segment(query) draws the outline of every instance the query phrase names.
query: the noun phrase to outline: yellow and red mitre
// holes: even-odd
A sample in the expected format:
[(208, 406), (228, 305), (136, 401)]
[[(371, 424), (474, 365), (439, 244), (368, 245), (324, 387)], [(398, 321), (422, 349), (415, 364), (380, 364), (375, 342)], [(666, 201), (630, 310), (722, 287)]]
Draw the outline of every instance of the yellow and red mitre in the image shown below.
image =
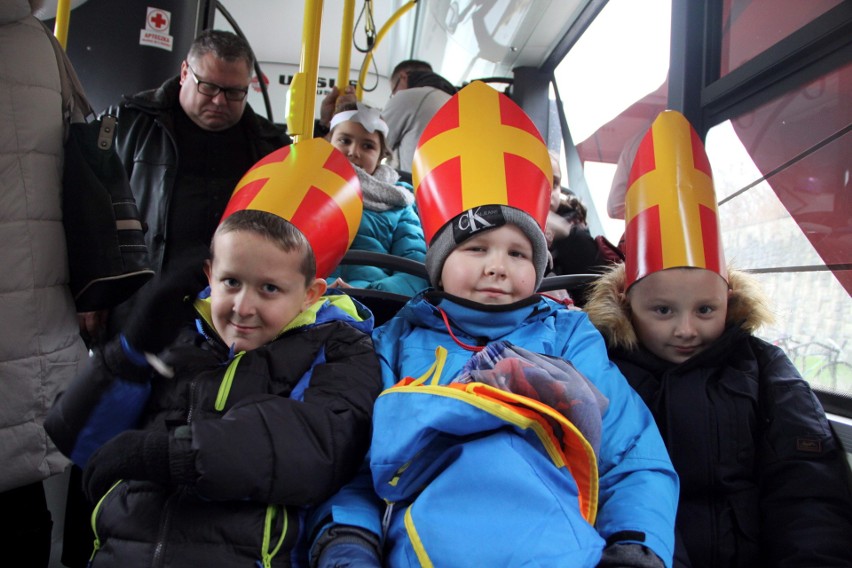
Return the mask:
[(475, 81), (463, 88), (441, 107), (423, 132), (414, 155), (412, 172), (416, 199), (426, 241), (429, 245), (440, 228), (461, 213), (482, 205), (506, 205), (529, 213), (544, 232), (552, 183), (552, 167), (546, 145), (532, 121), (515, 102), (484, 83)]
[(363, 198), (357, 174), (347, 158), (324, 139), (314, 138), (284, 147), (267, 155), (250, 168), (238, 183), (231, 197), (222, 219), (239, 210), (259, 210), (272, 213), (289, 221), (306, 236), (316, 257), (317, 277), (325, 278), (335, 269), (353, 241), (360, 224), (363, 210)]
[(710, 165), (702, 141), (687, 119), (678, 111), (666, 110), (659, 115), (641, 141), (630, 171), (625, 201), (626, 239), (625, 263), (627, 288), (640, 279), (654, 272), (670, 268), (683, 267), (703, 268), (717, 273), (727, 281), (726, 267), (721, 239), (718, 211)]

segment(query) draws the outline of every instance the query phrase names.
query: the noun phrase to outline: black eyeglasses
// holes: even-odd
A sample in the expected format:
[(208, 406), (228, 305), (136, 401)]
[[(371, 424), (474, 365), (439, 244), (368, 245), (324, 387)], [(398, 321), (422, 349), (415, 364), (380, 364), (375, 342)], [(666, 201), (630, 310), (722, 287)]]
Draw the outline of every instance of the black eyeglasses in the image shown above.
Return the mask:
[(241, 89), (237, 88), (227, 88), (210, 82), (199, 80), (196, 74), (187, 61), (187, 67), (192, 77), (196, 84), (199, 93), (212, 98), (223, 92), (226, 99), (230, 101), (242, 101), (247, 97), (248, 88)]

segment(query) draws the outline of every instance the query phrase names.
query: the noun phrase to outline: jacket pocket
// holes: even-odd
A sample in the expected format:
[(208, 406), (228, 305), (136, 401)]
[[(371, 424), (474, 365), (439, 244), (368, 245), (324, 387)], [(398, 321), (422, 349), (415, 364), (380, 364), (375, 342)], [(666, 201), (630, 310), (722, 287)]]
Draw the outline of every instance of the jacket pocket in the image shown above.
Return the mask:
[[(555, 468), (546, 456), (512, 431), (506, 430), (478, 440), (468, 440), (464, 446), (451, 448), (440, 458), (441, 470), (411, 502), (396, 504), (387, 528), (388, 566), (452, 566), (467, 558), (476, 559), (476, 564), (484, 566), (550, 566), (595, 567), (605, 542), (583, 517), (578, 507), (577, 487), (565, 470)], [(399, 477), (400, 483), (407, 483), (405, 470)]]

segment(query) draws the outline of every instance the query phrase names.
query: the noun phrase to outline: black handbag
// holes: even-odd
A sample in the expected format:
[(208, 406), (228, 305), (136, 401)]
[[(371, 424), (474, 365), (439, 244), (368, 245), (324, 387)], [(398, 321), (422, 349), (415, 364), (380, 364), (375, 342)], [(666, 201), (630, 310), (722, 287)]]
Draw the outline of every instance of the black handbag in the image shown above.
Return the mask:
[(70, 287), (79, 312), (111, 308), (124, 301), (153, 276), (154, 272), (150, 268), (140, 215), (130, 188), (126, 173), (113, 145), (117, 121), (114, 116), (105, 115), (94, 121), (86, 123), (71, 123), (65, 147), (62, 205), (70, 273)]
[(68, 58), (51, 33), (46, 29), (52, 40), (59, 65), (66, 122), (62, 207), (69, 265), (70, 287), (78, 313), (113, 308), (132, 295), (155, 274), (150, 267), (141, 218), (124, 167), (114, 147), (117, 119), (110, 113), (86, 122), (85, 117), (91, 115), (92, 111)]

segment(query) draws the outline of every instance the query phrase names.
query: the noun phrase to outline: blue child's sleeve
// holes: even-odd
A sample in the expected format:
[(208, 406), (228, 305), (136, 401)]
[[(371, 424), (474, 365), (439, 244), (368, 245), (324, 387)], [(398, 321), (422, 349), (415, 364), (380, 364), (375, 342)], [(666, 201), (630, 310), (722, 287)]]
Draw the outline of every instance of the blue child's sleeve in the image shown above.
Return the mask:
[(322, 539), (323, 533), (333, 526), (343, 525), (362, 529), (374, 535), (378, 541), (382, 537), (381, 517), (384, 506), (373, 490), (372, 478), (370, 470), (368, 454), (355, 477), (328, 500), (313, 510), (308, 519), (308, 530), (311, 537), (311, 558), (318, 558), (322, 551), (317, 548), (317, 544), (325, 545), (332, 544)]
[(58, 397), (45, 420), (45, 429), (60, 451), (80, 467), (84, 467), (92, 453), (117, 434), (135, 427), (149, 399), (151, 388), (149, 379), (151, 372), (147, 364), (135, 363), (123, 353), (121, 343), (117, 339), (94, 353), (87, 363), (83, 372), (75, 378), (66, 390)]
[[(314, 509), (308, 519), (307, 527), (311, 540), (310, 558), (315, 559), (323, 552), (319, 547), (332, 545), (328, 540), (321, 537), (332, 526), (348, 526), (369, 531), (380, 543), (383, 537), (382, 518), (385, 507), (383, 502), (375, 492), (370, 469), (370, 453), (368, 452), (356, 476), (333, 496)], [(397, 382), (394, 368), (394, 351), (397, 341), (389, 336), (397, 337), (396, 333), (390, 330), (402, 322), (396, 319), (374, 331), (373, 340), (381, 367), (383, 388), (387, 388)]]
[(563, 335), (567, 340), (563, 357), (571, 361), (609, 399), (609, 405), (603, 416), (601, 445), (598, 459), (599, 471), (599, 505), (596, 528), (610, 546), (615, 543), (641, 544), (652, 550), (668, 567), (672, 564), (674, 545), (674, 531), (679, 489), (679, 481), (652, 415), (641, 399), (629, 385), (617, 367), (609, 360), (603, 338), (590, 322), (584, 313), (573, 317), (575, 324), (571, 331)]

